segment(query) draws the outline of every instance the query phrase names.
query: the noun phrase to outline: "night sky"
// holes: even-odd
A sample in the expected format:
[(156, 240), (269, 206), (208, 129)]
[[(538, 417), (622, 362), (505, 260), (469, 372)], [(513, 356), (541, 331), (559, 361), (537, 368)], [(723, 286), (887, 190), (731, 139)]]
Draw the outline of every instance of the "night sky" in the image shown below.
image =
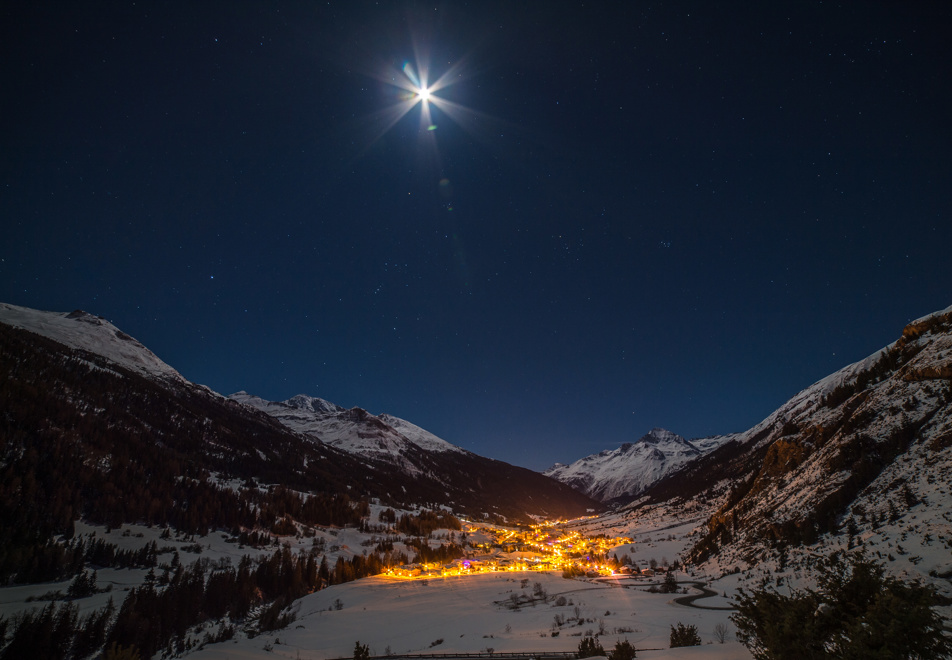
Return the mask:
[[(81, 309), (106, 317), (192, 380), (225, 394), (243, 390), (277, 401), (301, 393), (404, 418), (476, 453), (537, 469), (621, 445), (659, 425), (689, 438), (749, 429), (805, 386), (895, 340), (906, 322), (952, 304), (952, 46), (952, 8), (941, 2), (361, 2), (31, 2), (3, 2), (0, 16), (0, 301), (53, 311)], [(426, 77), (436, 99), (420, 103), (404, 70)]]

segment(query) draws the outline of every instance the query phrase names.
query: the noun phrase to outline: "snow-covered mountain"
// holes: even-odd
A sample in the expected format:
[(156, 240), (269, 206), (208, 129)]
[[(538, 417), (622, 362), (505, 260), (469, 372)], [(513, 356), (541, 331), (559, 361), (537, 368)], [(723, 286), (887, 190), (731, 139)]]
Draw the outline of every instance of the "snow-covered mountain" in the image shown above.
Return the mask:
[[(51, 429), (61, 429), (77, 454), (88, 459), (68, 462), (56, 480), (111, 482), (95, 474), (71, 475), (70, 471), (112, 464), (114, 451), (125, 457), (133, 446), (142, 460), (166, 465), (149, 478), (117, 470), (109, 476), (135, 485), (138, 490), (167, 492), (181, 487), (183, 474), (216, 474), (232, 488), (231, 479), (291, 488), (297, 492), (346, 497), (356, 500), (376, 499), (394, 506), (450, 506), (457, 512), (475, 516), (525, 520), (532, 516), (570, 517), (601, 509), (596, 502), (561, 483), (530, 470), (479, 456), (450, 444), (414, 424), (389, 415), (375, 416), (358, 407), (348, 410), (324, 400), (303, 395), (276, 404), (242, 392), (231, 399), (189, 381), (138, 342), (101, 317), (79, 311), (68, 313), (46, 312), (0, 303), (0, 382), (5, 382), (7, 399), (0, 401), (7, 423), (14, 424), (18, 438), (39, 447), (50, 438), (40, 437)], [(216, 496), (204, 495), (208, 507), (230, 512), (235, 503), (212, 504)], [(86, 446), (94, 441), (105, 443), (105, 447)]]
[(562, 503), (573, 502), (568, 507), (577, 511), (579, 506), (595, 511), (600, 508), (594, 501), (567, 485), (533, 471), (483, 457), (453, 445), (414, 424), (391, 415), (374, 415), (361, 408), (347, 409), (322, 399), (300, 394), (282, 402), (268, 401), (245, 392), (230, 395), (231, 400), (269, 415), (286, 427), (320, 445), (327, 445), (365, 462), (372, 468), (412, 483), (402, 487), (406, 492), (416, 492), (417, 501), (453, 506), (457, 511), (472, 510), (476, 502), (483, 512), (498, 512), (511, 517), (515, 509), (545, 511), (550, 515), (564, 509)]
[(789, 549), (797, 548), (804, 563), (835, 551), (864, 547), (878, 560), (887, 562), (891, 571), (933, 581), (937, 575), (945, 593), (951, 596), (952, 548), (952, 345), (952, 311), (951, 307), (908, 324), (896, 342), (808, 387), (759, 424), (652, 486), (632, 508), (633, 515), (655, 506), (669, 511), (701, 503), (708, 515), (690, 554), (691, 561), (729, 567), (772, 558), (783, 566)]
[(146, 376), (182, 383), (186, 380), (173, 368), (164, 362), (142, 344), (101, 317), (79, 310), (68, 313), (41, 311), (0, 302), (0, 322), (18, 328), (24, 329), (54, 340), (71, 348), (85, 350), (98, 354), (119, 365)]
[(693, 441), (661, 428), (654, 428), (633, 443), (626, 443), (617, 449), (604, 451), (583, 458), (568, 465), (557, 463), (543, 473), (564, 483), (602, 502), (637, 496), (657, 481), (691, 461), (713, 450), (730, 439), (730, 436), (720, 436)]
[(233, 400), (262, 411), (273, 417), (289, 428), (349, 453), (396, 464), (414, 475), (425, 469), (419, 459), (420, 452), (440, 453), (445, 452), (468, 453), (411, 423), (390, 415), (376, 416), (360, 408), (346, 409), (323, 399), (301, 394), (282, 402), (268, 401), (243, 391), (228, 396)]
[(464, 452), (466, 451), (446, 441), (432, 433), (410, 422), (385, 413), (378, 416), (380, 420), (394, 429), (416, 446), (427, 451), (436, 452)]

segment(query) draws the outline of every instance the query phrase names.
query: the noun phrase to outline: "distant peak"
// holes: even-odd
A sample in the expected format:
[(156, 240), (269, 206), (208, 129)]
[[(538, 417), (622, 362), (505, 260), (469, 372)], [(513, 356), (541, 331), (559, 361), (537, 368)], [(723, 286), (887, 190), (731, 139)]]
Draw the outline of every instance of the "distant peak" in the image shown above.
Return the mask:
[(313, 401), (313, 397), (305, 394), (299, 394), (291, 397), (284, 402), (293, 407), (310, 407)]
[(0, 322), (44, 336), (71, 347), (91, 352), (121, 366), (153, 378), (169, 379), (181, 383), (185, 379), (174, 369), (160, 359), (142, 344), (120, 330), (104, 318), (78, 309), (68, 313), (44, 311), (0, 303)]
[(654, 427), (646, 434), (639, 439), (638, 442), (646, 444), (658, 444), (664, 442), (687, 442), (684, 438), (672, 432), (660, 427)]
[(65, 319), (75, 320), (101, 326), (102, 325), (107, 322), (105, 318), (83, 311), (85, 310), (77, 309), (65, 315)]
[(337, 405), (318, 397), (314, 397), (304, 394), (298, 394), (283, 402), (290, 407), (320, 413), (341, 412), (344, 409)]

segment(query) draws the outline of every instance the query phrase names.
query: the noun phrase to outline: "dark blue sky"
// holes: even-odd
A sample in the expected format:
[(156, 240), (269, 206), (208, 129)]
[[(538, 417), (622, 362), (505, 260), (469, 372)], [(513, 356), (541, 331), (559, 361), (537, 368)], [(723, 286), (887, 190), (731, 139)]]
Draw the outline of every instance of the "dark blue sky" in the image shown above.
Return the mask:
[[(0, 11), (0, 301), (49, 310), (83, 309), (107, 317), (189, 378), (226, 394), (242, 389), (276, 401), (301, 392), (402, 417), (477, 453), (538, 469), (632, 441), (656, 425), (690, 437), (745, 430), (810, 383), (896, 339), (906, 321), (952, 304), (952, 184), (948, 31), (952, 13), (943, 3), (477, 2), (346, 2), (5, 3)], [(387, 131), (383, 112), (398, 102), (398, 89), (383, 83), (407, 61), (430, 68), (431, 80), (451, 69), (454, 83), (438, 93), (462, 107), (454, 119), (431, 103), (433, 131), (421, 124), (419, 103)]]

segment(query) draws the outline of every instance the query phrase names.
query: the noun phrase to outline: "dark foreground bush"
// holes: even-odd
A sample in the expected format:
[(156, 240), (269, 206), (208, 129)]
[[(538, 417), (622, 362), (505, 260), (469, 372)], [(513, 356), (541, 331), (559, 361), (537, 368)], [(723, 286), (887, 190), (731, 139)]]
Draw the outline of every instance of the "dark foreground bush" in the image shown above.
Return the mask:
[(952, 653), (952, 642), (943, 634), (941, 617), (931, 608), (939, 602), (932, 589), (915, 582), (907, 583), (885, 575), (883, 568), (862, 555), (854, 555), (847, 562), (836, 554), (818, 577), (818, 590), (795, 591), (787, 596), (766, 588), (747, 593), (740, 590), (738, 611), (731, 618), (738, 628), (737, 637), (752, 653), (757, 660), (809, 660), (815, 658), (910, 658), (920, 660), (948, 658)]
[(604, 656), (605, 654), (604, 650), (600, 643), (593, 637), (589, 636), (584, 636), (580, 642), (577, 656), (579, 659), (584, 658), (600, 656)]
[(678, 622), (677, 626), (672, 626), (670, 634), (670, 646), (671, 648), (701, 645), (701, 640), (698, 634), (696, 626), (692, 625), (688, 625)]

